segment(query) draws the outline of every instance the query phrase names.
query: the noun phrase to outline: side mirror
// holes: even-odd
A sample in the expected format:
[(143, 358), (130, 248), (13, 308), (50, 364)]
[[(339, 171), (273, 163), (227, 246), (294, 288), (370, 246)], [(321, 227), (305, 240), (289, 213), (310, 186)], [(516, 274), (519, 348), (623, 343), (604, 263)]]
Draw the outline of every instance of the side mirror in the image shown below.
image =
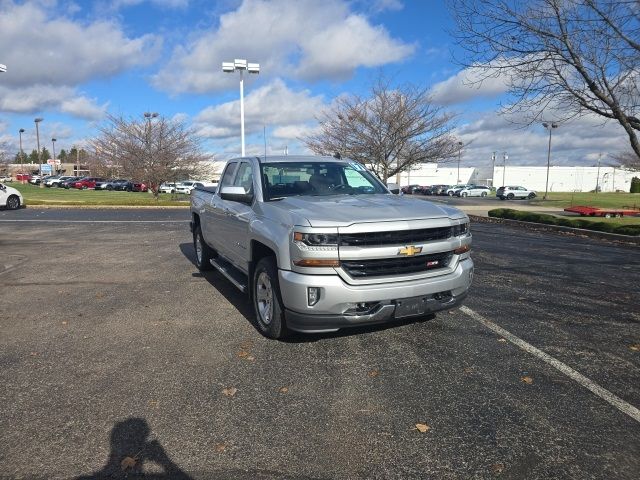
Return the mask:
[(225, 186), (220, 189), (220, 197), (224, 200), (232, 201), (247, 204), (251, 204), (253, 200), (253, 193), (247, 193), (244, 187), (232, 186)]
[(387, 183), (387, 185), (386, 185), (389, 191), (394, 194), (399, 194), (400, 190), (400, 188), (398, 184), (394, 183)]

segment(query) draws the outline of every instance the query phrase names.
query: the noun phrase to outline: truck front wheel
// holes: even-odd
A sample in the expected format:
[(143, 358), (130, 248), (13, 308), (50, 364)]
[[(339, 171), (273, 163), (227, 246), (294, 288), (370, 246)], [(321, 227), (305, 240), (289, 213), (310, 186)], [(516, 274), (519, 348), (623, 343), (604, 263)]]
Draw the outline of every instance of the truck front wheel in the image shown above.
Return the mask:
[(206, 243), (203, 238), (200, 225), (198, 225), (194, 228), (193, 235), (193, 241), (196, 258), (196, 266), (201, 271), (207, 271), (213, 269), (213, 267), (210, 262), (211, 259), (215, 258), (215, 253)]
[(279, 289), (277, 266), (274, 257), (264, 257), (258, 262), (254, 271), (252, 282), (252, 299), (258, 327), (261, 333), (268, 338), (278, 339), (283, 338), (286, 334), (286, 329), (283, 311), (282, 301)]

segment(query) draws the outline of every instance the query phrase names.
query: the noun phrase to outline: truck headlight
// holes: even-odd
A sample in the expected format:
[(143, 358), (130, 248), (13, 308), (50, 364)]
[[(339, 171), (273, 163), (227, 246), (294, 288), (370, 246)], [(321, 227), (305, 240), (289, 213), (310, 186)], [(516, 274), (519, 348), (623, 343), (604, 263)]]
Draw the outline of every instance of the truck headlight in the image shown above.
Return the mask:
[(457, 225), (452, 226), (453, 236), (462, 236), (468, 234), (470, 229), (469, 226), (469, 222), (465, 222)]
[(308, 233), (294, 232), (294, 241), (299, 242), (307, 246), (337, 246), (338, 242), (338, 235), (330, 233)]

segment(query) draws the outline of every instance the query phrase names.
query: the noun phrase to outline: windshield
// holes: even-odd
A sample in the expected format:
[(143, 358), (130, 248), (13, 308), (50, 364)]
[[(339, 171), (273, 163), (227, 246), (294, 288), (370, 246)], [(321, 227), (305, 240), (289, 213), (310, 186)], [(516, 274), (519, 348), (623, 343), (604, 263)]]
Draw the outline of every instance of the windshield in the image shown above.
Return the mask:
[(365, 167), (355, 162), (344, 163), (332, 162), (283, 162), (261, 164), (264, 196), (266, 201), (279, 199), (291, 196), (318, 196), (342, 194), (354, 195), (359, 194), (381, 194), (388, 193), (384, 186)]

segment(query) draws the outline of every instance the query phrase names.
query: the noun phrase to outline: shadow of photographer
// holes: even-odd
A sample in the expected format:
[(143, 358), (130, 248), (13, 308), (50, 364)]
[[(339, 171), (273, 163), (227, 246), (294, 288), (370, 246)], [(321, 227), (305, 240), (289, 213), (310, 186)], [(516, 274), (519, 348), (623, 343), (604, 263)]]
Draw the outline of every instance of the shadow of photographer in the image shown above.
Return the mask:
[[(185, 480), (192, 479), (171, 460), (158, 440), (149, 438), (151, 430), (146, 421), (140, 418), (130, 418), (116, 424), (111, 431), (110, 440), (110, 452), (107, 462), (102, 469), (91, 474), (76, 477), (77, 480), (126, 479), (164, 480), (172, 479)], [(161, 469), (163, 473), (144, 473), (152, 464)]]

